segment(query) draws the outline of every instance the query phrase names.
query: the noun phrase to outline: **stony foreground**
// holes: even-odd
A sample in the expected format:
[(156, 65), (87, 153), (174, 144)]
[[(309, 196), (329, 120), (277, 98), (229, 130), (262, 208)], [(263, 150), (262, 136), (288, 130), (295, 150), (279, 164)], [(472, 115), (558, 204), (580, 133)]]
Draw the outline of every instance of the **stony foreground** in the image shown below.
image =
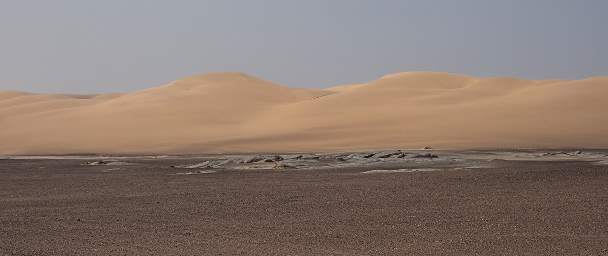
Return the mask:
[(0, 255), (330, 255), (578, 255), (607, 255), (608, 248), (608, 166), (601, 164), (602, 153), (568, 152), (493, 154), (426, 153), (422, 151), (397, 153), (381, 158), (362, 153), (331, 155), (315, 154), (281, 156), (280, 160), (273, 154), (254, 156), (215, 156), (192, 158), (168, 157), (164, 158), (18, 159), (0, 159)]

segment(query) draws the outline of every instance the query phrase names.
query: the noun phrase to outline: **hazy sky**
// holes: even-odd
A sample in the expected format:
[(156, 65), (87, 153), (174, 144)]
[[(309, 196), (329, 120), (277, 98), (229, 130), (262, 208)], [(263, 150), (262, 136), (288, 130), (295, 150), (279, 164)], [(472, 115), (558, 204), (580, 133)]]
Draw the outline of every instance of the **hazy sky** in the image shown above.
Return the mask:
[(142, 0), (54, 1), (0, 0), (0, 89), (46, 92), (90, 93), (94, 92), (127, 91), (160, 85), (187, 75), (219, 71), (241, 71), (290, 86), (317, 87), (369, 81), (385, 74), (401, 71), (441, 71), (481, 76), (516, 76), (526, 78), (579, 78), (608, 74), (608, 1), (600, 0), (438, 0), (402, 1), (380, 0), (222, 0), (162, 1)]

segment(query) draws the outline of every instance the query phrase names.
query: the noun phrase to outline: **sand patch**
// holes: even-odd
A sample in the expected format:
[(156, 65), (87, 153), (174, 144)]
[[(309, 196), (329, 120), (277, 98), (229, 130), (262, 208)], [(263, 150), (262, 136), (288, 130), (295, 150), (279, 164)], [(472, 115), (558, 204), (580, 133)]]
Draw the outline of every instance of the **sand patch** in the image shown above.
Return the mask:
[(608, 160), (603, 160), (599, 161), (596, 161), (595, 164), (598, 165), (608, 165)]
[(463, 168), (465, 169), (483, 169), (492, 168), (491, 166), (483, 165), (475, 165), (473, 166), (469, 166)]
[(377, 170), (373, 170), (361, 172), (363, 174), (373, 174), (392, 173), (406, 173), (421, 172), (425, 172), (440, 171), (443, 169), (429, 168), (418, 168), (414, 169), (401, 169), (383, 170), (381, 169)]
[(186, 172), (176, 173), (173, 175), (190, 175), (205, 174), (209, 174), (216, 173), (216, 171), (212, 170), (200, 170), (202, 171), (190, 172)]

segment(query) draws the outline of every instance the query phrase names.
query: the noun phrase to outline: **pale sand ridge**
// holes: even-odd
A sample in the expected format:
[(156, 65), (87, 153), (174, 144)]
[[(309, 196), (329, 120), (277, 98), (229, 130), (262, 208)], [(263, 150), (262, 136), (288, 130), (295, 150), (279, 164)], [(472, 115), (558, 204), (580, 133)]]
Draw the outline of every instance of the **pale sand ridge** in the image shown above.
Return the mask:
[(420, 148), (426, 146), (450, 149), (475, 148), (608, 147), (608, 77), (596, 77), (580, 80), (548, 80), (536, 81), (511, 78), (478, 78), (454, 74), (430, 72), (408, 72), (388, 75), (370, 83), (332, 87), (327, 89), (299, 89), (283, 86), (241, 73), (219, 73), (188, 77), (162, 86), (124, 94), (108, 94), (84, 96), (35, 94), (16, 92), (0, 92), (0, 154), (138, 153), (192, 153), (266, 151), (323, 151), (389, 148)]

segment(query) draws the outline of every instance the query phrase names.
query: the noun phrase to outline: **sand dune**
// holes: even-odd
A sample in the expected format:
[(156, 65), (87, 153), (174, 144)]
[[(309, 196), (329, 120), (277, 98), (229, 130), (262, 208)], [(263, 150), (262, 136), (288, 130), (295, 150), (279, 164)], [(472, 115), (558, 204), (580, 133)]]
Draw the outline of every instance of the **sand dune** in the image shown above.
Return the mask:
[(511, 78), (480, 78), (444, 73), (422, 72), (390, 74), (370, 83), (332, 87), (327, 89), (299, 89), (286, 87), (241, 73), (220, 73), (189, 77), (158, 87), (130, 93), (83, 96), (34, 94), (18, 92), (0, 92), (0, 154), (135, 153), (195, 153), (261, 151), (314, 151), (357, 150), (383, 148), (418, 148), (426, 146), (449, 149), (478, 148), (511, 148), (608, 147), (608, 77), (598, 77), (575, 81), (554, 80), (533, 81)]

